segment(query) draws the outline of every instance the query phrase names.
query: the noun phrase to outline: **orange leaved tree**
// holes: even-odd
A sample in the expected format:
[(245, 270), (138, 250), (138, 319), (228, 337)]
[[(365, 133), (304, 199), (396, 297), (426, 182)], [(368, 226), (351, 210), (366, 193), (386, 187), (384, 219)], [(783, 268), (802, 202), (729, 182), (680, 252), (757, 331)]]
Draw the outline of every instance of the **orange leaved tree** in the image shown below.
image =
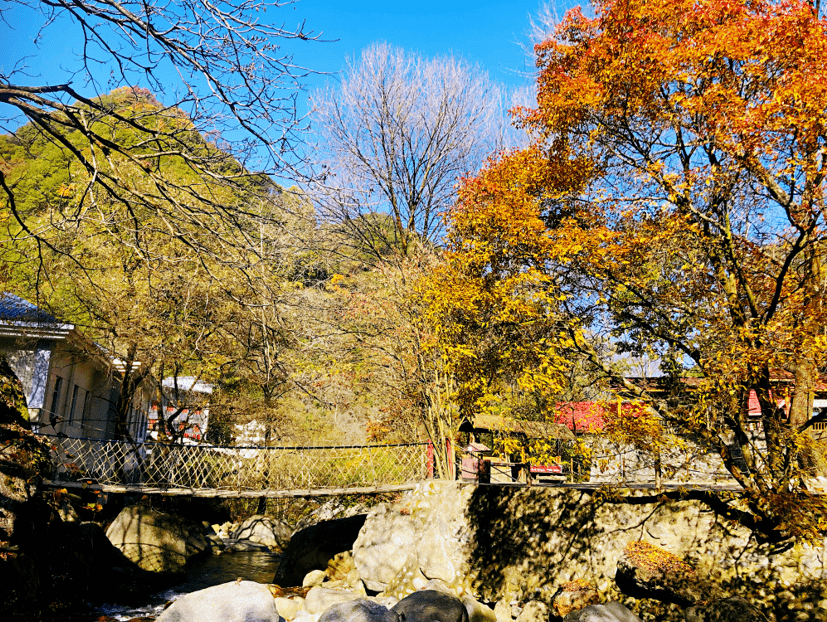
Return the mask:
[[(526, 150), (497, 154), (478, 176), (464, 181), (449, 219), (450, 247), (446, 267), (429, 289), (433, 315), (466, 396), (479, 406), (499, 377), (529, 392), (542, 388), (552, 397), (563, 369), (573, 356), (586, 357), (595, 372), (690, 433), (718, 455), (746, 493), (747, 510), (739, 516), (771, 538), (815, 534), (825, 524), (823, 503), (806, 492), (807, 477), (819, 469), (819, 453), (810, 434), (813, 395), (825, 360), (825, 177), (827, 162), (827, 24), (808, 3), (731, 0), (607, 0), (594, 3), (594, 18), (570, 10), (549, 40), (537, 46), (538, 107), (516, 110), (517, 121), (533, 138)], [(593, 345), (592, 335), (606, 329), (617, 349), (657, 357), (673, 385), (655, 395), (621, 377)], [(761, 416), (749, 417), (749, 395), (757, 396)]]

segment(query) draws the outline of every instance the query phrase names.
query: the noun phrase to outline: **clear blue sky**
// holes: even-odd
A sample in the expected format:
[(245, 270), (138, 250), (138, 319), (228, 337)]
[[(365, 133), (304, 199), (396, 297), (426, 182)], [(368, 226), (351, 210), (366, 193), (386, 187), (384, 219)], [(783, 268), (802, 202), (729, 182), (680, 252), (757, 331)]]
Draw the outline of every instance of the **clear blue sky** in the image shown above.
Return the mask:
[[(295, 42), (288, 48), (295, 52), (295, 60), (311, 69), (331, 73), (341, 70), (346, 57), (358, 54), (360, 50), (375, 41), (383, 41), (430, 56), (452, 53), (486, 69), (492, 78), (509, 86), (517, 86), (527, 83), (521, 74), (532, 69), (531, 63), (518, 43), (527, 43), (530, 16), (536, 16), (545, 3), (541, 0), (476, 1), (472, 0), (420, 0), (416, 2), (401, 2), (369, 0), (301, 0), (295, 4), (267, 13), (268, 18), (285, 24), (289, 29), (305, 19), (306, 27), (331, 42)], [(50, 26), (37, 48), (33, 41), (43, 17), (28, 9), (7, 5), (3, 13), (6, 23), (0, 22), (0, 69), (4, 74), (11, 70), (15, 61), (26, 54), (31, 83), (52, 83), (65, 79), (65, 70), (76, 68), (76, 59), (80, 52), (78, 39), (72, 36), (74, 29), (58, 22)], [(560, 12), (572, 4), (572, 0), (556, 3)]]
[(417, 2), (399, 2), (368, 0), (301, 0), (292, 11), (307, 19), (307, 25), (322, 34), (323, 38), (337, 40), (332, 43), (306, 45), (307, 53), (299, 48), (297, 58), (305, 58), (309, 67), (326, 71), (341, 70), (345, 56), (353, 56), (373, 41), (382, 41), (431, 56), (452, 53), (485, 68), (492, 78), (510, 85), (522, 85), (526, 80), (518, 74), (532, 69), (530, 61), (518, 44), (528, 42), (529, 17), (538, 13), (544, 3), (540, 0), (475, 1), (471, 0), (421, 0)]
[[(524, 49), (528, 44), (531, 18), (537, 16), (547, 4), (547, 0), (423, 0), (404, 2), (389, 0), (301, 0), (291, 5), (268, 11), (260, 17), (293, 30), (304, 20), (306, 29), (320, 36), (320, 41), (283, 41), (286, 50), (293, 53), (295, 62), (309, 69), (334, 75), (343, 69), (347, 57), (358, 56), (359, 52), (373, 42), (381, 41), (429, 56), (452, 54), (484, 68), (492, 79), (512, 89), (530, 84), (533, 62)], [(68, 75), (81, 69), (78, 59), (82, 56), (81, 38), (78, 26), (66, 19), (49, 24), (35, 46), (34, 40), (43, 24), (43, 17), (38, 11), (12, 4), (0, 7), (0, 74), (8, 74), (21, 58), (25, 58), (26, 76), (16, 75), (14, 81), (28, 85), (60, 84), (66, 82)], [(0, 104), (0, 132), (13, 130), (26, 121), (18, 113)], [(77, 91), (87, 96), (94, 96), (96, 91), (84, 83), (83, 75), (76, 74), (72, 82)], [(107, 84), (108, 72), (95, 71), (101, 93), (123, 84)], [(165, 89), (176, 90), (177, 74), (170, 71), (161, 75)], [(313, 76), (306, 85), (308, 92), (335, 77)], [(560, 15), (577, 0), (558, 0), (553, 4)], [(299, 99), (299, 114), (304, 115), (307, 98), (303, 94)], [(161, 95), (161, 101), (168, 103), (170, 98)], [(149, 87), (149, 84), (137, 83), (132, 85)], [(232, 136), (225, 127), (224, 137)]]

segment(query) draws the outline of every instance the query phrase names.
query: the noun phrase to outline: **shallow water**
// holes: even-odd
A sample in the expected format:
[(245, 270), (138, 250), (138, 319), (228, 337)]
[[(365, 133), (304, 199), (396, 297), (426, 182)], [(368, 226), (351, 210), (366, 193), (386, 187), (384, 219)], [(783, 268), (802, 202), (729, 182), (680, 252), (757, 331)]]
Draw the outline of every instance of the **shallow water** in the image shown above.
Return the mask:
[(72, 616), (72, 620), (91, 622), (96, 621), (103, 615), (123, 621), (136, 617), (147, 616), (155, 617), (162, 612), (167, 602), (180, 596), (216, 585), (233, 581), (239, 578), (264, 583), (271, 583), (277, 568), (280, 556), (264, 552), (239, 552), (206, 557), (195, 561), (187, 568), (187, 578), (179, 584), (155, 593), (147, 594), (145, 603), (138, 606), (129, 606), (111, 603), (93, 607), (77, 616)]

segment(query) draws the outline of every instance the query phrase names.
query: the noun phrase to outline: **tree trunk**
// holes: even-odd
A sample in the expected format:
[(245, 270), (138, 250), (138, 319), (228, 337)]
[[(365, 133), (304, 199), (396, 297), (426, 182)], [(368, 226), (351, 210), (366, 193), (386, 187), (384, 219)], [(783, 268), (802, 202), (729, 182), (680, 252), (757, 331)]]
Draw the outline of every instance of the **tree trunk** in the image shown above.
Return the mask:
[(789, 419), (790, 427), (794, 430), (799, 430), (812, 418), (814, 391), (817, 376), (817, 368), (814, 361), (806, 360), (800, 360), (791, 371), (794, 373), (794, 386), (790, 408)]
[[(267, 447), (272, 439), (273, 416), (271, 411), (272, 403), (272, 399), (270, 395), (266, 393), (264, 398), (266, 416), (265, 417), (265, 429), (264, 446)], [(264, 468), (262, 474), (264, 480), (265, 488), (269, 487), (268, 482), (270, 475), (270, 455), (266, 449), (264, 449)], [(267, 502), (267, 498), (262, 496), (258, 500), (256, 514), (262, 515), (266, 514)]]

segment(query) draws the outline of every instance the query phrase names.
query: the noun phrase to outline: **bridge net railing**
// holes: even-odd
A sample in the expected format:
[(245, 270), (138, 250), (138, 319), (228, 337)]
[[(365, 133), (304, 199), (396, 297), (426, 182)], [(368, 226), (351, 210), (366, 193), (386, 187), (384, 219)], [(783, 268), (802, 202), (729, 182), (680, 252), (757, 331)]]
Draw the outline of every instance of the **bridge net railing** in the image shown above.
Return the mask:
[(206, 445), (187, 445), (157, 442), (134, 443), (126, 441), (60, 437), (48, 437), (52, 455), (52, 469), (43, 477), (55, 482), (93, 482), (97, 484), (169, 488), (209, 489), (238, 491), (373, 487), (411, 483), (426, 477), (428, 469), (428, 443), (357, 446), (292, 447), (230, 447)]

